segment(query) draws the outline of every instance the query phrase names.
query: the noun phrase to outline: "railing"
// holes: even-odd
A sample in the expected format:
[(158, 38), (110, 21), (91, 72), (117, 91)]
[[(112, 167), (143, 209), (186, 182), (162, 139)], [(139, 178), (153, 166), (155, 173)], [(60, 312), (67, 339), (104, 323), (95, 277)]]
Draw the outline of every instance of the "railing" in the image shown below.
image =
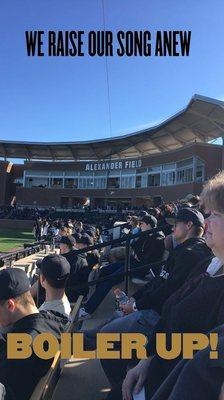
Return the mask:
[(38, 242), (33, 243), (35, 244), (30, 244), (30, 247), (25, 248), (21, 250), (19, 250), (15, 252), (0, 256), (0, 267), (1, 267), (6, 263), (10, 266), (12, 266), (13, 262), (17, 261), (28, 256), (36, 253), (44, 249), (45, 245), (45, 241), (42, 241)]
[[(77, 255), (91, 250), (104, 248), (108, 246), (120, 245), (124, 243), (126, 249), (125, 253), (124, 268), (124, 272), (118, 273), (101, 278), (73, 288), (73, 289), (88, 287), (95, 285), (101, 282), (119, 277), (125, 277), (125, 290), (128, 295), (129, 283), (128, 279), (132, 272), (137, 271), (141, 271), (150, 267), (155, 266), (153, 267), (159, 266), (162, 262), (162, 254), (161, 257), (161, 261), (154, 263), (150, 263), (146, 265), (140, 266), (136, 268), (131, 268), (130, 264), (131, 258), (131, 241), (137, 238), (146, 236), (164, 229), (167, 225), (158, 227), (148, 230), (144, 232), (140, 232), (135, 234), (128, 234), (118, 239), (111, 240), (106, 242), (96, 244), (83, 249), (80, 249), (75, 251)], [(11, 267), (13, 262), (44, 249), (46, 241), (42, 241), (35, 245), (26, 249), (18, 251), (17, 252), (2, 256), (0, 256), (0, 267), (2, 262), (8, 262)]]
[(164, 225), (159, 227), (148, 230), (144, 232), (140, 232), (135, 234), (128, 234), (121, 238), (112, 240), (94, 245), (88, 247), (83, 249), (76, 250), (76, 254), (87, 253), (85, 252), (90, 251), (96, 249), (100, 249), (104, 247), (125, 243), (125, 249), (126, 247), (125, 256), (125, 261), (124, 272), (111, 275), (89, 282), (84, 285), (80, 285), (75, 288), (89, 287), (97, 284), (114, 278), (120, 276), (120, 277), (125, 276), (125, 290), (128, 295), (128, 290), (129, 284), (128, 279), (131, 273), (135, 271), (142, 271), (148, 267), (155, 266), (153, 267), (159, 266), (162, 262), (162, 254), (161, 257), (161, 261), (154, 263), (150, 263), (149, 259), (149, 264), (137, 267), (138, 268), (131, 268), (130, 264), (131, 260), (131, 241), (137, 238), (147, 236), (152, 233), (156, 233), (166, 227), (168, 225)]

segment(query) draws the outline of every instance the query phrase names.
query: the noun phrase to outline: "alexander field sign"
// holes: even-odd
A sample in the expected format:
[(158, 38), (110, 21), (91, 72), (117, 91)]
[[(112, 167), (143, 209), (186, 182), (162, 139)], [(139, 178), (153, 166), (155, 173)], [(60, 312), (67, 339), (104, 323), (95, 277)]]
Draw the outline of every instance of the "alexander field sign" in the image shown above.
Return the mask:
[(140, 168), (142, 165), (142, 160), (140, 159), (135, 160), (115, 161), (102, 162), (94, 163), (86, 163), (85, 168), (86, 171), (91, 171), (110, 170), (116, 170), (129, 169), (133, 169)]

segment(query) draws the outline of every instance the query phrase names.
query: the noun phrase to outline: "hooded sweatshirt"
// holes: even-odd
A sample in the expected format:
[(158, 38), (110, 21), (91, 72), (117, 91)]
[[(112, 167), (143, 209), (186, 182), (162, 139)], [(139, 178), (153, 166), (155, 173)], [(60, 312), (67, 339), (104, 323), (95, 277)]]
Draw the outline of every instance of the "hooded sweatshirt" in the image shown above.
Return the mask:
[[(7, 336), (0, 336), (0, 382), (5, 386), (7, 395), (6, 396), (6, 400), (28, 400), (40, 378), (46, 374), (51, 364), (53, 359), (45, 360), (38, 357), (33, 353), (28, 359), (7, 359)], [(59, 340), (61, 333), (65, 331), (68, 319), (56, 312), (41, 311), (40, 313), (31, 314), (20, 319), (12, 326), (11, 333), (25, 333), (31, 335), (32, 341), (38, 334), (45, 333), (51, 333)]]

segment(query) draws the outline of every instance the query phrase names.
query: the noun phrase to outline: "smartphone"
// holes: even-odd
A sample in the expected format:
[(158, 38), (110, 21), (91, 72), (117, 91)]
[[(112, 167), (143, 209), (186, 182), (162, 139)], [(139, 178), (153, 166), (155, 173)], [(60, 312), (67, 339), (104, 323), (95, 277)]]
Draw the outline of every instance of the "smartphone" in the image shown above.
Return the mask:
[(145, 393), (145, 387), (143, 387), (141, 391), (139, 391), (141, 392), (137, 394), (133, 394), (133, 400), (146, 400)]

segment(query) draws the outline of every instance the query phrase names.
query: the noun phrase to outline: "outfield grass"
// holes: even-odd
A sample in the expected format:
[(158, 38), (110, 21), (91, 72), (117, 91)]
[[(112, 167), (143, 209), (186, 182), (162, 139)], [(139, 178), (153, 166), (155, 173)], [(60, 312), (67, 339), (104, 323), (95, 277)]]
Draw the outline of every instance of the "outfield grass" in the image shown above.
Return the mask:
[(26, 242), (31, 242), (35, 241), (34, 235), (30, 229), (25, 229), (21, 231), (20, 229), (4, 229), (0, 228), (0, 252), (9, 252), (13, 250), (15, 250), (23, 248), (23, 244)]

